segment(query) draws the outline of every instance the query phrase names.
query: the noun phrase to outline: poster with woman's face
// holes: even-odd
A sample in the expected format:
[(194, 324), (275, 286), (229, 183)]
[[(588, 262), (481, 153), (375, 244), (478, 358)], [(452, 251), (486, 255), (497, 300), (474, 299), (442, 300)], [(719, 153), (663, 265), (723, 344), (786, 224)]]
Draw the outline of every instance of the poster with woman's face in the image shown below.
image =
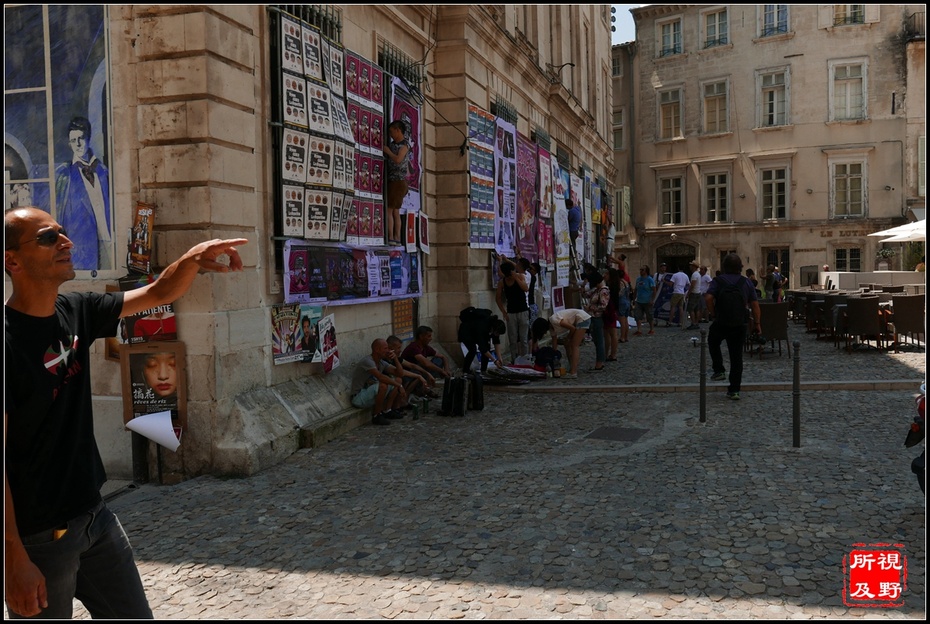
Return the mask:
[(171, 412), (172, 424), (183, 429), (186, 425), (185, 347), (183, 342), (156, 342), (132, 345), (128, 344), (120, 345), (120, 359), (123, 382), (124, 408), (124, 422), (140, 416), (167, 411)]

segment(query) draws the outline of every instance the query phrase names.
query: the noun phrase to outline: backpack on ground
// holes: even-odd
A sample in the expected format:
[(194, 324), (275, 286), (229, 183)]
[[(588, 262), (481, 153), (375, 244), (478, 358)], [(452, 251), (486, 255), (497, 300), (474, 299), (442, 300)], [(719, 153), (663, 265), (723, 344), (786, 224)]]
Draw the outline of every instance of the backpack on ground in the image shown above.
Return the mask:
[(744, 296), (743, 283), (746, 278), (741, 275), (734, 285), (721, 278), (713, 278), (718, 281), (715, 302), (715, 321), (727, 327), (737, 327), (746, 325), (748, 321), (747, 301)]

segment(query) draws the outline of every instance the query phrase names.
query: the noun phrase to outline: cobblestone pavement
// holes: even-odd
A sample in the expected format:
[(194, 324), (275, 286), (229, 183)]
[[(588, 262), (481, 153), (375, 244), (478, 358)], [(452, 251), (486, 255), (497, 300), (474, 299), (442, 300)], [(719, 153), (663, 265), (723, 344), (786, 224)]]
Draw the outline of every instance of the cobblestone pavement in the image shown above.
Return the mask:
[[(514, 388), (487, 388), (485, 409), (462, 418), (408, 417), (385, 427), (365, 426), (319, 448), (300, 451), (276, 467), (244, 479), (197, 478), (174, 486), (144, 485), (110, 502), (128, 531), (154, 612), (161, 619), (517, 619), (710, 618), (925, 619), (925, 500), (909, 467), (917, 451), (901, 444), (914, 411), (913, 397), (925, 375), (925, 353), (844, 352), (792, 325), (792, 340), (800, 341), (802, 381), (836, 381), (835, 390), (801, 390), (801, 447), (792, 447), (792, 357), (775, 353), (746, 359), (743, 399), (737, 403), (722, 396), (726, 384), (708, 382), (705, 423), (700, 422), (697, 391), (651, 392), (617, 388), (623, 384), (697, 384), (701, 349), (690, 346), (695, 332), (659, 327), (656, 337), (632, 337), (606, 372), (590, 373), (594, 347), (585, 346), (579, 380), (545, 380)], [(844, 558), (855, 543), (901, 543), (909, 565), (902, 607), (877, 609), (844, 606)], [(905, 380), (885, 390), (860, 390), (857, 381)], [(76, 617), (88, 617), (76, 602)]]

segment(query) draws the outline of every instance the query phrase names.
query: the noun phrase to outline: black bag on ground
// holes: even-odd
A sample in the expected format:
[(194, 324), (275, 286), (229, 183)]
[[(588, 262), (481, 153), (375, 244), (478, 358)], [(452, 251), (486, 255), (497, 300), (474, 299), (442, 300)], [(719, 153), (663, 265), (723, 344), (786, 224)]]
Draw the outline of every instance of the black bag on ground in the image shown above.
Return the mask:
[(443, 385), (443, 393), (440, 413), (444, 416), (464, 416), (466, 408), (466, 380), (462, 377), (453, 377), (446, 380)]
[(484, 404), (483, 379), (480, 373), (474, 372), (470, 375), (468, 386), (467, 409), (472, 410), (479, 411), (483, 410)]

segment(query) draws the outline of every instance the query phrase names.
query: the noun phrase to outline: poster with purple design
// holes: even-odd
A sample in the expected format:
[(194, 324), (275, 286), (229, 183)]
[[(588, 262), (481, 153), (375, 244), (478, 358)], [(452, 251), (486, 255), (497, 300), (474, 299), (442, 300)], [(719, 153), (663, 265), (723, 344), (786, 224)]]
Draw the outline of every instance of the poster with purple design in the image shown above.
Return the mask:
[(531, 261), (536, 261), (538, 257), (537, 240), (537, 208), (539, 199), (538, 186), (538, 171), (537, 146), (521, 134), (516, 133), (517, 183), (516, 193), (517, 201), (516, 226), (516, 244), (522, 256)]

